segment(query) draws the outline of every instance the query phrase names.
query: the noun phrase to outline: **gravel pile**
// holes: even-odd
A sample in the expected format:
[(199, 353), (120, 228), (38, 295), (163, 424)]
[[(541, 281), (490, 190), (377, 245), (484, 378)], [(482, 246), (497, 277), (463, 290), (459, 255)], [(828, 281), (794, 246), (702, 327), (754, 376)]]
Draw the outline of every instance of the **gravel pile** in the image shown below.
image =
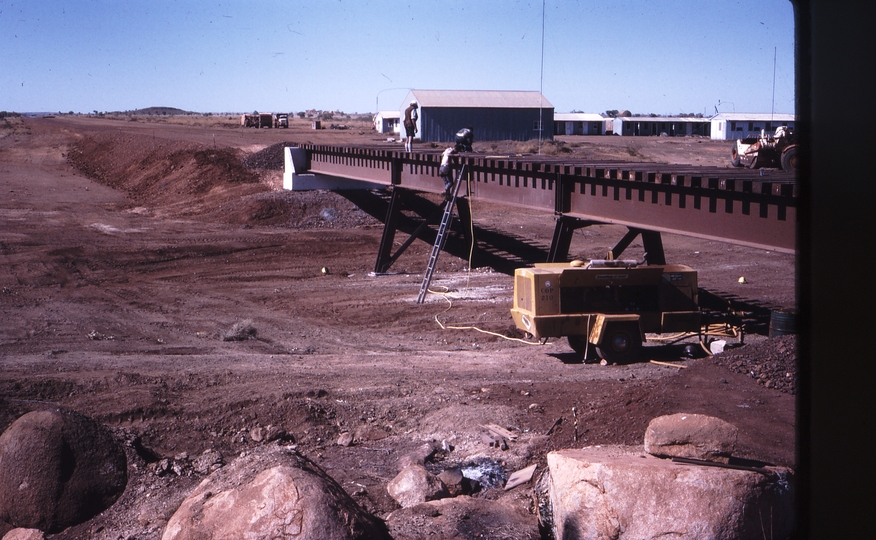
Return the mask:
[(283, 141), (272, 145), (260, 151), (245, 157), (242, 161), (245, 167), (249, 169), (283, 170), (285, 165), (284, 158), (284, 147), (291, 144)]
[(712, 357), (715, 363), (738, 373), (746, 374), (767, 388), (774, 389), (794, 395), (796, 391), (797, 367), (796, 363), (797, 359), (796, 336), (792, 334), (768, 339), (759, 344), (725, 352)]

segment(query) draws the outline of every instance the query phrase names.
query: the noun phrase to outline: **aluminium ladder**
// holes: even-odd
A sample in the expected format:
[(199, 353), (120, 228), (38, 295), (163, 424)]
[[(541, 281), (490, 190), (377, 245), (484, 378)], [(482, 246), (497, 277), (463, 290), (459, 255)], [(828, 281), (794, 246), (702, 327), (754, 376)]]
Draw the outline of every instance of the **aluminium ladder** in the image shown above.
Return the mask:
[(442, 250), (446, 240), (446, 233), (452, 218), (452, 213), (466, 165), (463, 165), (458, 174), (454, 184), (452, 196), (446, 203), (445, 208), (435, 241), (419, 293), (417, 300), (418, 304), (423, 303), (426, 294), (431, 281), (440, 251)]

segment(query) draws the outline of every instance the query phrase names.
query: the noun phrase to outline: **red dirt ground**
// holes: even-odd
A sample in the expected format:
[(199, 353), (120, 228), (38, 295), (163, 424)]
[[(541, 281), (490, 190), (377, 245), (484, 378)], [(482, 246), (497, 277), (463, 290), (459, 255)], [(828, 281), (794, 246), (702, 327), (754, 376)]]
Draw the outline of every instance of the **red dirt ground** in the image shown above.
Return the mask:
[[(129, 444), (130, 484), (118, 503), (98, 517), (50, 538), (160, 538), (165, 522), (200, 476), (184, 466), (208, 448), (219, 451), (226, 462), (257, 444), (249, 434), (254, 427), (277, 426), (370, 512), (384, 518), (399, 507), (385, 492), (397, 458), (426, 441), (447, 441), (455, 450), (441, 454), (438, 466), (490, 456), (510, 471), (543, 461), (547, 450), (597, 444), (641, 444), (646, 425), (655, 416), (683, 411), (717, 416), (739, 427), (738, 457), (795, 466), (795, 337), (766, 338), (764, 324), (748, 327), (742, 343), (731, 338), (724, 353), (696, 360), (683, 357), (681, 345), (648, 345), (646, 358), (674, 364), (588, 365), (575, 363), (564, 339), (542, 345), (502, 339), (521, 336), (510, 319), (512, 283), (509, 275), (485, 267), (466, 272), (468, 261), (442, 253), (432, 286), (447, 295), (431, 294), (422, 306), (415, 302), (431, 246), (418, 240), (385, 275), (371, 275), (383, 225), (334, 192), (284, 192), (277, 189), (281, 173), (262, 151), (281, 140), (373, 144), (386, 138), (364, 130), (332, 133), (84, 118), (7, 120), (0, 128), (0, 321), (0, 431), (26, 411), (60, 405), (88, 415), (109, 426)], [(794, 307), (794, 256), (679, 236), (664, 235), (667, 260), (698, 268), (701, 287), (765, 309)], [(726, 144), (700, 139), (569, 137), (564, 145), (578, 155), (726, 166)], [(551, 238), (553, 216), (474, 204), (475, 223), (544, 247)], [(578, 257), (602, 257), (625, 231), (612, 225), (578, 230), (571, 251)], [(534, 512), (530, 485), (511, 490), (484, 489), (476, 497), (506, 501)], [(479, 436), (488, 422), (520, 434), (507, 451), (488, 447)], [(357, 432), (356, 445), (336, 446), (340, 433)], [(481, 146), (483, 151), (514, 151), (510, 144)], [(641, 243), (633, 243), (629, 255), (640, 256)]]

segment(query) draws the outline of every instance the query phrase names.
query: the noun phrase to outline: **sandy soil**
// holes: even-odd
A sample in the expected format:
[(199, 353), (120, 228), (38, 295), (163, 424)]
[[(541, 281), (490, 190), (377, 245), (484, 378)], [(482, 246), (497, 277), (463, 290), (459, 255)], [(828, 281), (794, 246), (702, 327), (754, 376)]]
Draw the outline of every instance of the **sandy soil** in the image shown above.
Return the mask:
[[(548, 450), (596, 444), (640, 444), (650, 418), (683, 411), (715, 415), (740, 427), (739, 457), (794, 467), (795, 336), (767, 339), (764, 312), (794, 306), (794, 256), (665, 234), (666, 259), (698, 268), (701, 287), (733, 302), (747, 323), (743, 339), (730, 339), (725, 353), (696, 360), (684, 357), (685, 343), (649, 342), (643, 362), (621, 366), (576, 364), (565, 340), (524, 344), (510, 317), (512, 279), (488, 266), (467, 271), (469, 261), (442, 253), (430, 295), (422, 306), (415, 303), (431, 246), (418, 240), (385, 275), (371, 275), (383, 226), (342, 196), (327, 192), (290, 193), (277, 190), (282, 170), (246, 167), (259, 152), (281, 141), (395, 145), (367, 129), (311, 131), (300, 121), (288, 130), (245, 129), (211, 119), (164, 121), (56, 117), (47, 119), (8, 119), (0, 128), (0, 430), (26, 411), (61, 405), (93, 417), (112, 428), (128, 445), (131, 483), (123, 496), (104, 514), (50, 538), (160, 538), (165, 522), (201, 476), (189, 464), (207, 448), (220, 452), (226, 462), (260, 444), (257, 427), (279, 426), (300, 451), (320, 465), (367, 509), (384, 519), (399, 507), (385, 492), (399, 456), (427, 441), (446, 441), (454, 450), (440, 453), (437, 468), (489, 458), (509, 472), (543, 460)], [(728, 143), (689, 138), (564, 137), (561, 152), (582, 156), (727, 166)], [(546, 249), (553, 229), (553, 216), (473, 205), (475, 224)], [(579, 257), (601, 257), (625, 232), (611, 225), (578, 230), (571, 251)], [(534, 514), (531, 485), (508, 491), (486, 487), (476, 497), (509, 502)], [(488, 447), (480, 437), (489, 422), (520, 434), (507, 450)], [(527, 149), (518, 143), (476, 145), (475, 150), (512, 153)], [(344, 431), (357, 434), (352, 447), (334, 444)], [(639, 256), (642, 244), (634, 243), (627, 253)]]

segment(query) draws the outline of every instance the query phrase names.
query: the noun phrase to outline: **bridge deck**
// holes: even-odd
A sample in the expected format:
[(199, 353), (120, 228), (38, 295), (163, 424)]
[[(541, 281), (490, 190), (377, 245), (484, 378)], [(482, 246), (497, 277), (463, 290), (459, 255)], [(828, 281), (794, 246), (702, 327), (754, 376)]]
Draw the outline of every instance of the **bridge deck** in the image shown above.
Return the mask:
[[(797, 191), (794, 174), (772, 169), (757, 170), (619, 161), (591, 161), (548, 156), (487, 156), (476, 154), (460, 154), (456, 159), (457, 166), (466, 165), (467, 176), (466, 195), (474, 200), (527, 208), (600, 222), (626, 225), (634, 228), (699, 237), (789, 253), (795, 252)], [(443, 185), (438, 173), (440, 152), (402, 152), (377, 148), (298, 145), (306, 152), (309, 172), (434, 193), (443, 192)]]

